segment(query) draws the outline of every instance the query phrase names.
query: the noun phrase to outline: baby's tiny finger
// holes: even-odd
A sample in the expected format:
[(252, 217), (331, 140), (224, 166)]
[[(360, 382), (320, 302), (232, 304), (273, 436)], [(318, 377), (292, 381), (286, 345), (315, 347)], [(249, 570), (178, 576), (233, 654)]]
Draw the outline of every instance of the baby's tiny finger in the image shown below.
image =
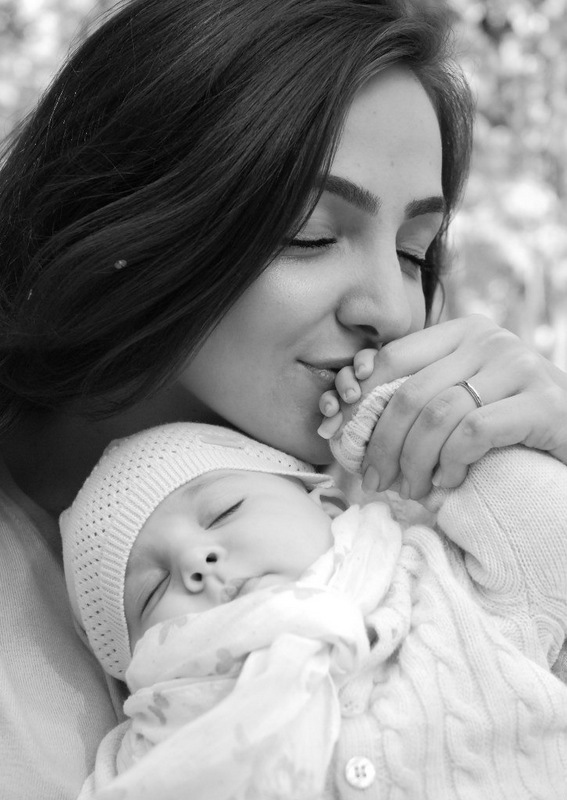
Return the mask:
[(356, 353), (354, 357), (353, 364), (354, 372), (355, 376), (359, 381), (367, 379), (372, 374), (374, 367), (374, 362), (377, 350), (373, 348), (367, 348)]
[(340, 407), (339, 398), (337, 392), (333, 390), (328, 390), (321, 395), (319, 402), (319, 409), (325, 417), (332, 417), (340, 411)]
[(343, 401), (347, 403), (351, 403), (355, 402), (360, 398), (361, 390), (357, 380), (355, 376), (353, 367), (348, 366), (341, 369), (336, 378), (335, 384), (338, 392)]
[(332, 417), (325, 418), (317, 430), (317, 433), (324, 439), (331, 439), (339, 430), (343, 421), (343, 416), (341, 412), (340, 412)]

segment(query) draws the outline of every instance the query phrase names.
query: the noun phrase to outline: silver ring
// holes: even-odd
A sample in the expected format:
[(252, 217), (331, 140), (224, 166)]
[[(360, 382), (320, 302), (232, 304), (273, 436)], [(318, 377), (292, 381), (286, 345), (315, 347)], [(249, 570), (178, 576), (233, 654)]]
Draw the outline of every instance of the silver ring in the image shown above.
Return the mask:
[(464, 388), (470, 395), (473, 399), (477, 407), (478, 408), (482, 407), (483, 403), (482, 399), (479, 394), (469, 382), (465, 380), (463, 380), (454, 385)]

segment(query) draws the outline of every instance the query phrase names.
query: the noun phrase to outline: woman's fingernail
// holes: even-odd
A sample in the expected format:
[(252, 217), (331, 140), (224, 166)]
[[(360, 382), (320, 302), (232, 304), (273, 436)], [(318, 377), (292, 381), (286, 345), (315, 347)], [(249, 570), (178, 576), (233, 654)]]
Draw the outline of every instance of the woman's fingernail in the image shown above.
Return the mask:
[(440, 487), (442, 485), (442, 481), (441, 468), (437, 468), (434, 473), (431, 480), (432, 484), (436, 487)]
[(399, 494), (402, 499), (410, 499), (410, 487), (409, 483), (405, 477), (401, 479)]
[(367, 467), (367, 468), (364, 474), (362, 482), (362, 490), (367, 493), (377, 492), (379, 487), (380, 479), (379, 475), (376, 469), (371, 465)]

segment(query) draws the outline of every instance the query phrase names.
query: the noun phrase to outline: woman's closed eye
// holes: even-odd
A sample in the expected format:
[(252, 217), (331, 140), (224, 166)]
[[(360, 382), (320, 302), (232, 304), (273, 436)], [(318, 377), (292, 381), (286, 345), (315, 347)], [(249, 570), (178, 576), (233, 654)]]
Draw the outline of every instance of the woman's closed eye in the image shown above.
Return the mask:
[(337, 243), (337, 239), (332, 237), (321, 237), (317, 238), (296, 238), (290, 241), (288, 247), (296, 247), (305, 249), (324, 248)]
[(433, 268), (433, 264), (425, 257), (422, 257), (410, 252), (398, 248), (397, 253), (399, 259), (408, 262), (420, 271), (424, 271)]

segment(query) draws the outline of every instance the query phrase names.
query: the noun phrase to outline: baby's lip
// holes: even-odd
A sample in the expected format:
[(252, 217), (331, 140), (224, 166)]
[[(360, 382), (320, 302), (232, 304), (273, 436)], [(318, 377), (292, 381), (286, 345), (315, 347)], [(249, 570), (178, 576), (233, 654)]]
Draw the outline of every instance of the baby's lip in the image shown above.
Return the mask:
[(230, 602), (237, 598), (242, 593), (245, 586), (251, 578), (249, 576), (232, 580), (226, 584), (221, 591), (221, 602)]

